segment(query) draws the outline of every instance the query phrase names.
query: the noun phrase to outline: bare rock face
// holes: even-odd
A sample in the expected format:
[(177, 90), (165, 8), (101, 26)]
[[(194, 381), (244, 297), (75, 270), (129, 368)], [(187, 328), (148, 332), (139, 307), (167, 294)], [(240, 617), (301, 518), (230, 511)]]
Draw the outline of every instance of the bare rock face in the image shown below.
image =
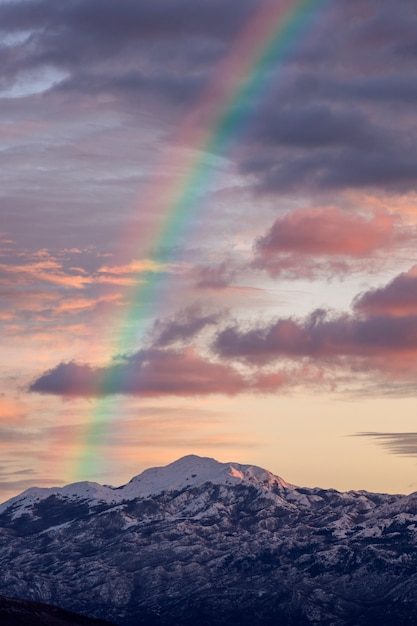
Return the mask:
[(82, 482), (57, 489), (30, 489), (0, 506), (0, 592), (7, 596), (51, 603), (92, 616), (111, 620), (122, 626), (144, 625), (215, 626), (231, 625), (330, 626), (394, 626), (417, 624), (417, 494), (407, 496), (302, 488), (291, 485), (262, 468), (188, 456), (166, 467), (151, 469), (132, 479), (127, 485), (117, 488)]

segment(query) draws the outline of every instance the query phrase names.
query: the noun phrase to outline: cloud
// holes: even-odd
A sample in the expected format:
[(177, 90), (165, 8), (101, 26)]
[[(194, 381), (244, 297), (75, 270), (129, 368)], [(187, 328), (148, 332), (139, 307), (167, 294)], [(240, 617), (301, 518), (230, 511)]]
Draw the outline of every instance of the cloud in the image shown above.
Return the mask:
[(6, 394), (0, 394), (1, 407), (0, 420), (0, 429), (2, 424), (18, 424), (22, 422), (24, 418), (27, 414), (28, 408), (18, 399), (11, 397), (6, 396)]
[(242, 331), (237, 327), (229, 327), (220, 332), (215, 340), (214, 347), (217, 354), (226, 358), (240, 358), (256, 363), (268, 362), (284, 358), (336, 359), (339, 357), (380, 358), (408, 356), (417, 357), (417, 316), (399, 317), (380, 316), (362, 319), (347, 315), (331, 315), (323, 310), (318, 310), (303, 320), (284, 318), (265, 326)]
[(95, 368), (85, 364), (69, 363), (62, 363), (33, 382), (29, 391), (75, 397), (79, 396), (92, 397), (121, 393), (121, 394), (151, 396), (172, 395), (176, 396), (220, 394), (234, 395), (248, 388), (248, 384), (239, 372), (227, 365), (208, 361), (199, 356), (190, 348), (180, 351), (153, 348), (148, 350), (142, 350), (118, 362), (105, 367)]
[[(85, 32), (106, 44), (110, 47), (113, 41), (123, 45), (126, 40), (136, 40), (143, 37), (176, 36), (180, 38), (186, 34), (210, 33), (214, 36), (227, 36), (238, 28), (241, 22), (256, 5), (253, 1), (244, 0), (240, 2), (233, 0), (227, 9), (220, 0), (202, 0), (197, 7), (192, 0), (174, 0), (168, 5), (162, 0), (142, 0), (139, 4), (134, 0), (126, 0), (115, 5), (111, 0), (85, 0), (81, 3), (73, 0), (69, 0), (65, 5), (59, 6), (52, 0), (22, 0), (17, 4), (11, 0), (3, 1), (0, 7), (0, 15), (3, 28), (16, 31), (41, 30), (48, 26), (51, 32), (65, 29)], [(219, 23), (219, 12), (223, 15), (223, 20)]]
[(324, 75), (316, 82), (312, 76), (305, 75), (299, 78), (298, 88), (301, 89), (309, 83), (314, 82), (313, 88), (317, 96), (325, 98), (330, 98), (334, 101), (343, 101), (350, 100), (363, 103), (383, 102), (388, 103), (397, 103), (402, 107), (414, 106), (417, 101), (417, 87), (414, 80), (415, 74), (403, 68), (403, 71), (393, 73), (389, 72), (366, 77), (352, 75), (347, 81), (342, 81), (336, 77), (332, 77), (329, 81)]
[(110, 265), (101, 266), (98, 270), (98, 274), (108, 274), (112, 275), (129, 274), (154, 273), (163, 271), (167, 271), (167, 266), (152, 259), (146, 259), (140, 260), (136, 259), (131, 261), (129, 264), (119, 265)]
[(2, 499), (0, 504), (10, 498), (23, 491), (32, 487), (49, 487), (52, 485), (62, 485), (64, 481), (58, 479), (51, 476), (49, 478), (45, 478), (42, 476), (37, 476), (36, 472), (32, 469), (11, 470), (10, 467), (0, 467), (0, 491)]
[(222, 290), (228, 287), (236, 276), (236, 269), (231, 261), (225, 261), (216, 265), (200, 265), (195, 268), (193, 274), (196, 282), (195, 283), (196, 288), (201, 289)]
[(408, 272), (398, 276), (386, 286), (360, 294), (353, 302), (352, 312), (342, 314), (320, 309), (303, 318), (290, 317), (277, 319), (265, 324), (230, 324), (218, 332), (212, 344), (213, 351), (222, 359), (242, 361), (250, 366), (260, 367), (269, 364), (282, 367), (287, 363), (305, 364), (318, 367), (331, 377), (333, 371), (346, 372), (351, 378), (356, 376), (358, 380), (368, 375), (373, 377), (372, 385), (384, 384), (386, 389), (396, 381), (401, 382), (402, 393), (414, 393), (413, 382), (417, 373), (417, 312), (415, 308), (415, 267)]
[(370, 290), (358, 295), (354, 301), (354, 308), (359, 312), (368, 315), (389, 315), (395, 317), (417, 316), (417, 265), (411, 268), (408, 272), (404, 272), (397, 276), (389, 283), (385, 286)]
[(359, 215), (348, 214), (337, 208), (330, 207), (321, 209), (301, 209), (276, 220), (267, 235), (259, 239), (256, 243), (256, 250), (262, 254), (271, 254), (282, 252), (292, 252), (309, 255), (333, 255), (362, 256), (370, 254), (376, 249), (390, 245), (395, 237), (393, 231), (395, 220), (393, 216), (383, 212), (375, 213), (367, 219)]
[[(34, 336), (38, 332), (62, 335), (64, 330), (71, 332), (70, 321), (71, 325), (85, 321), (91, 315), (97, 316), (103, 310), (121, 306), (123, 302), (121, 291), (121, 284), (116, 275), (114, 283), (104, 279), (106, 275), (97, 272), (88, 265), (98, 265), (94, 254), (85, 254), (78, 250), (61, 250), (54, 253), (45, 249), (30, 251), (16, 247), (9, 249), (7, 259), (0, 263), (0, 317), (4, 322), (4, 334), (10, 333), (16, 337), (29, 332)], [(85, 268), (79, 265), (85, 260)], [(75, 255), (77, 266), (73, 263)]]
[(91, 283), (91, 278), (79, 273), (64, 272), (60, 263), (52, 259), (46, 259), (37, 262), (11, 265), (12, 264), (0, 264), (0, 282), (7, 282), (7, 278), (2, 278), (1, 275), (13, 274), (15, 283), (24, 284), (39, 282), (51, 283), (59, 286), (70, 287), (77, 289), (83, 289), (87, 284)]
[[(228, 324), (224, 313), (205, 312), (200, 304), (195, 304), (177, 313), (174, 317), (157, 321), (149, 337), (151, 345), (132, 354), (116, 357), (109, 365), (93, 366), (86, 363), (63, 362), (40, 376), (30, 386), (29, 391), (71, 397), (97, 397), (115, 394), (137, 395), (145, 397), (174, 396), (192, 396), (216, 394), (269, 393), (296, 387), (300, 385), (312, 388), (337, 388), (357, 379), (358, 383), (367, 379), (369, 388), (384, 383), (384, 390), (391, 389), (394, 381), (400, 381), (402, 393), (414, 393), (413, 381), (417, 372), (417, 313), (412, 309), (399, 311), (380, 305), (366, 308), (365, 303), (384, 291), (380, 290), (366, 292), (355, 299), (351, 313), (338, 313), (319, 308), (304, 318), (289, 317), (281, 318), (262, 324)], [(218, 327), (222, 322), (227, 325), (217, 331), (209, 346), (204, 346), (204, 330), (210, 327)], [(403, 277), (400, 275), (385, 287), (388, 295)], [(204, 356), (198, 353), (196, 347), (186, 344), (196, 339), (204, 350)], [(406, 276), (414, 279), (414, 267)]]
[[(417, 149), (414, 108), (417, 101), (415, 51), (415, 1), (401, 0), (401, 10), (389, 0), (367, 2), (341, 2), (329, 7), (284, 60), (269, 70), (268, 83), (247, 105), (235, 146), (219, 159), (207, 156), (216, 176), (200, 191), (208, 210), (200, 210), (200, 232), (195, 232), (196, 215), (178, 222), (175, 254), (187, 260), (187, 272), (163, 267), (176, 281), (166, 300), (168, 319), (155, 328), (154, 346), (101, 368), (70, 362), (81, 345), (67, 346), (51, 362), (58, 365), (33, 383), (40, 391), (66, 394), (101, 395), (103, 379), (114, 393), (166, 394), (225, 393), (291, 385), (281, 372), (255, 371), (251, 383), (241, 365), (255, 369), (271, 363), (341, 361), (378, 365), (388, 353), (393, 358), (386, 366), (412, 368), (415, 307), (405, 288), (415, 289), (411, 276), (357, 297), (350, 314), (317, 314), (303, 319), (291, 317), (251, 326), (227, 325), (216, 337), (216, 358), (198, 343), (202, 353), (171, 349), (201, 336), (201, 341), (225, 319), (210, 310), (186, 310), (169, 318), (169, 311), (180, 298), (185, 305), (197, 290), (245, 309), (264, 305), (241, 292), (240, 302), (232, 283), (252, 284), (258, 279), (248, 261), (254, 230), (262, 235), (255, 244), (255, 266), (276, 278), (323, 278), (375, 267), (414, 241), (414, 230), (389, 213), (391, 192), (417, 188)], [(155, 190), (163, 196), (169, 179), (172, 183), (188, 180), (186, 166), (197, 157), (204, 161), (194, 132), (182, 134), (207, 120), (206, 102), (199, 101), (187, 111), (183, 126), (176, 123), (203, 86), (224, 77), (219, 70), (259, 3), (255, 0), (169, 0), (82, 0), (13, 0), (0, 2), (0, 28), (7, 32), (6, 43), (0, 49), (0, 80), (5, 88), (49, 67), (61, 78), (43, 94), (2, 99), (1, 132), (7, 147), (1, 154), (2, 211), (12, 239), (31, 249), (40, 242), (50, 250), (93, 243), (102, 251), (118, 251), (118, 255), (102, 264), (70, 259), (52, 251), (42, 257), (27, 254), (0, 265), (3, 302), (0, 317), (23, 324), (34, 335), (41, 328), (46, 340), (70, 321), (80, 338), (97, 328), (97, 308), (129, 306), (129, 288), (163, 269), (146, 259), (142, 249), (153, 247), (170, 205), (156, 202)], [(351, 214), (346, 211), (346, 188), (358, 198), (369, 188), (386, 191), (387, 211), (366, 212), (358, 199)], [(307, 196), (317, 208), (294, 209)], [(218, 358), (240, 360), (236, 368)], [(129, 263), (134, 248), (139, 259)], [(255, 200), (248, 190), (261, 192)]]
[(417, 151), (413, 145), (410, 146), (410, 134), (405, 136), (398, 135), (394, 137), (390, 146), (371, 147), (367, 150), (353, 148), (349, 146), (335, 149), (320, 148), (293, 153), (286, 151), (278, 151), (274, 154), (254, 149), (251, 157), (247, 157), (241, 164), (241, 173), (253, 175), (258, 180), (257, 187), (258, 191), (271, 194), (293, 192), (297, 190), (312, 191), (334, 190), (351, 188), (391, 190), (403, 193), (416, 189), (417, 179)]
[[(1, 157), (4, 175), (2, 207), (6, 222), (13, 226), (13, 235), (40, 240), (94, 243), (104, 247), (117, 247), (119, 223), (131, 219), (131, 207), (160, 146), (177, 128), (178, 117), (217, 73), (218, 64), (231, 51), (239, 33), (260, 3), (255, 0), (231, 0), (226, 5), (219, 0), (203, 0), (197, 5), (189, 0), (156, 1), (68, 0), (63, 4), (48, 0), (0, 2), (0, 25), (11, 34), (0, 65), (4, 83), (19, 81), (24, 73), (50, 67), (64, 76), (42, 97), (4, 99), (4, 128), (10, 143), (10, 129), (25, 129), (26, 138), (15, 139)], [(386, 0), (369, 3), (369, 13), (364, 14), (344, 1), (324, 12), (311, 32), (271, 74), (269, 84), (279, 86), (260, 93), (262, 110), (254, 107), (238, 138), (245, 150), (233, 152), (249, 185), (277, 196), (305, 191), (324, 191), (350, 185), (362, 188), (375, 181), (379, 188), (394, 189), (396, 185), (415, 188), (417, 150), (410, 102), (415, 103), (416, 68), (402, 47), (413, 48), (415, 16), (411, 2), (401, 2), (401, 16), (395, 15)], [(197, 285), (202, 288), (221, 288), (231, 277), (204, 273)], [(138, 233), (149, 217), (142, 208), (138, 212)], [(39, 166), (27, 173), (26, 162), (33, 156)], [(266, 218), (258, 202), (259, 224)], [(200, 119), (199, 112), (191, 109), (193, 119)], [(351, 271), (346, 264), (340, 271)]]
[(366, 217), (353, 213), (348, 213), (336, 207), (299, 209), (277, 218), (267, 233), (256, 240), (254, 266), (268, 271), (270, 275), (275, 277), (283, 273), (292, 277), (313, 276), (320, 273), (329, 275), (351, 271), (354, 263), (400, 244), (414, 236), (414, 232), (402, 233), (398, 227), (399, 219), (385, 211), (375, 211)]
[(417, 154), (414, 128), (412, 124), (412, 107), (417, 103), (415, 48), (416, 14), (410, 1), (401, 2), (401, 12), (395, 12), (386, 0), (367, 3), (367, 10), (361, 11), (358, 3), (339, 3), (327, 10), (324, 20), (318, 26), (320, 33), (313, 37), (314, 46), (308, 43), (296, 49), (283, 78), (266, 96), (257, 117), (245, 135), (246, 149), (240, 159), (240, 170), (243, 175), (250, 175), (258, 191), (265, 194), (312, 193), (334, 192), (351, 188), (406, 192), (416, 189)]
[(270, 111), (265, 111), (264, 115), (253, 125), (252, 139), (264, 145), (274, 145), (311, 148), (346, 145), (363, 149), (368, 149), (370, 145), (375, 142), (375, 131), (364, 113), (348, 110), (333, 109), (324, 104), (301, 105), (282, 108), (273, 107)]
[(125, 0), (118, 4), (110, 0), (85, 0), (81, 3), (71, 0), (59, 6), (52, 0), (23, 0), (18, 3), (9, 1), (0, 3), (0, 28), (9, 33), (31, 33), (26, 37), (2, 49), (2, 72), (5, 79), (12, 79), (25, 72), (44, 67), (53, 67), (65, 72), (69, 76), (55, 86), (55, 90), (76, 90), (80, 93), (124, 93), (127, 97), (142, 98), (147, 94), (156, 94), (172, 101), (188, 101), (195, 96), (205, 78), (204, 71), (222, 52), (229, 39), (237, 32), (256, 6), (255, 0), (231, 0), (227, 7), (218, 0), (202, 0), (197, 4), (191, 0), (172, 0), (168, 5), (161, 0)]
[(8, 479), (6, 476), (2, 481), (0, 478), (0, 490), (5, 498), (4, 502), (10, 497), (12, 497), (31, 487), (50, 487), (52, 485), (60, 486), (64, 484), (64, 481), (57, 478), (47, 478), (39, 477), (31, 479), (26, 479), (16, 480), (11, 477)]
[(393, 432), (389, 433), (385, 432), (362, 432), (354, 435), (354, 436), (374, 439), (379, 444), (385, 448), (390, 453), (402, 456), (413, 456), (417, 455), (417, 432)]
[(156, 320), (153, 331), (155, 338), (152, 344), (157, 347), (167, 346), (177, 342), (188, 342), (208, 326), (217, 325), (222, 315), (218, 312), (204, 312), (202, 304), (194, 304), (177, 313), (172, 319)]
[(34, 430), (30, 431), (27, 427), (25, 429), (21, 426), (16, 427), (6, 426), (0, 426), (0, 436), (1, 446), (7, 446), (12, 443), (27, 443), (39, 440), (40, 432)]

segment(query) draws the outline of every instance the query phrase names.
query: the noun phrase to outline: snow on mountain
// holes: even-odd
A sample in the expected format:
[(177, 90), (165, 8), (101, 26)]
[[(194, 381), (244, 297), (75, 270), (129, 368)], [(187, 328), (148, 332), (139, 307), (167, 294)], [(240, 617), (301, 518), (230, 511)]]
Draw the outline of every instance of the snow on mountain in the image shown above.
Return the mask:
[(134, 478), (120, 490), (125, 497), (147, 497), (158, 494), (164, 491), (176, 491), (193, 486), (200, 486), (206, 483), (232, 485), (240, 483), (252, 484), (263, 488), (282, 487), (289, 487), (289, 484), (279, 477), (259, 467), (248, 465), (242, 465), (238, 463), (221, 463), (211, 458), (201, 457), (194, 455), (188, 455), (164, 467), (151, 468)]
[(120, 496), (112, 487), (104, 486), (94, 482), (85, 481), (70, 484), (63, 487), (39, 488), (33, 487), (12, 498), (0, 505), (0, 515), (7, 510), (13, 508), (13, 517), (18, 517), (26, 513), (32, 509), (33, 505), (52, 496), (55, 496), (64, 500), (72, 501), (87, 501), (93, 506), (104, 502), (108, 504), (119, 502), (121, 500)]
[(262, 468), (250, 465), (242, 465), (238, 463), (221, 463), (211, 458), (189, 455), (181, 458), (166, 466), (151, 468), (146, 470), (121, 487), (104, 486), (97, 483), (88, 481), (73, 483), (63, 487), (41, 488), (33, 487), (12, 498), (0, 505), (0, 515), (12, 506), (14, 517), (18, 517), (30, 511), (34, 504), (53, 496), (69, 501), (88, 502), (90, 506), (96, 506), (100, 504), (115, 504), (136, 498), (148, 497), (167, 491), (179, 491), (188, 487), (200, 485), (206, 483), (232, 485), (242, 483), (254, 485), (267, 489), (292, 487), (281, 478)]
[(302, 626), (391, 626), (417, 623), (417, 493), (409, 496), (350, 491), (344, 494), (332, 489), (296, 487), (260, 467), (225, 462), (189, 455), (165, 467), (148, 469), (118, 489), (89, 482), (76, 483), (60, 488), (30, 489), (0, 506), (0, 592), (7, 596), (51, 603), (95, 617), (111, 619), (121, 626), (188, 626), (263, 625)]

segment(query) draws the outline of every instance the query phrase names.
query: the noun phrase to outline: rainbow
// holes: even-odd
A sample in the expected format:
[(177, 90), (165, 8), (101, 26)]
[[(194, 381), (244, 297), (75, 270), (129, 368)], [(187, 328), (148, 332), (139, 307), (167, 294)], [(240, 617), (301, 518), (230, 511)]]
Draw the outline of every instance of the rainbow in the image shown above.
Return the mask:
[[(161, 189), (160, 182), (151, 182), (140, 196), (140, 204), (160, 216), (160, 225), (152, 232), (145, 232), (141, 246), (135, 233), (128, 234), (122, 244), (125, 258), (134, 256), (140, 247), (142, 258), (151, 258), (155, 268), (162, 268), (174, 260), (167, 251), (192, 227), (202, 193), (206, 189), (213, 171), (211, 163), (212, 154), (228, 154), (244, 129), (255, 105), (260, 102), (267, 92), (271, 75), (305, 40), (306, 33), (311, 30), (331, 0), (261, 0), (258, 9), (252, 14), (240, 33), (227, 57), (223, 59), (197, 100), (190, 113), (186, 116), (153, 172), (153, 180), (157, 179), (159, 174), (176, 171), (176, 175), (165, 177), (169, 180)], [(129, 304), (127, 316), (116, 325), (115, 354), (125, 354), (138, 344), (145, 325), (162, 290), (161, 271), (149, 273), (128, 295)], [(86, 426), (79, 445), (79, 458), (75, 474), (78, 479), (91, 475), (97, 468), (98, 459), (95, 451), (105, 436), (107, 423), (113, 419), (116, 410), (109, 398), (103, 398), (111, 382), (109, 375), (104, 375), (98, 395), (91, 418)], [(176, 150), (180, 146), (190, 147), (179, 164)]]

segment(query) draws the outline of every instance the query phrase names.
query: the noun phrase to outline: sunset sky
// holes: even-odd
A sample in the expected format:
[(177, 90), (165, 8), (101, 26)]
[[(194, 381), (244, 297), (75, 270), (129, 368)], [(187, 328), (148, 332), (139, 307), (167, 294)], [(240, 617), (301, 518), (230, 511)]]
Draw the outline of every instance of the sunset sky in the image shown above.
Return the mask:
[(87, 479), (119, 486), (149, 466), (165, 464), (189, 453), (262, 466), (298, 485), (408, 493), (417, 489), (417, 3), (411, 0), (0, 0), (0, 320), (2, 324), (0, 398), (0, 502), (33, 485), (50, 486)]

